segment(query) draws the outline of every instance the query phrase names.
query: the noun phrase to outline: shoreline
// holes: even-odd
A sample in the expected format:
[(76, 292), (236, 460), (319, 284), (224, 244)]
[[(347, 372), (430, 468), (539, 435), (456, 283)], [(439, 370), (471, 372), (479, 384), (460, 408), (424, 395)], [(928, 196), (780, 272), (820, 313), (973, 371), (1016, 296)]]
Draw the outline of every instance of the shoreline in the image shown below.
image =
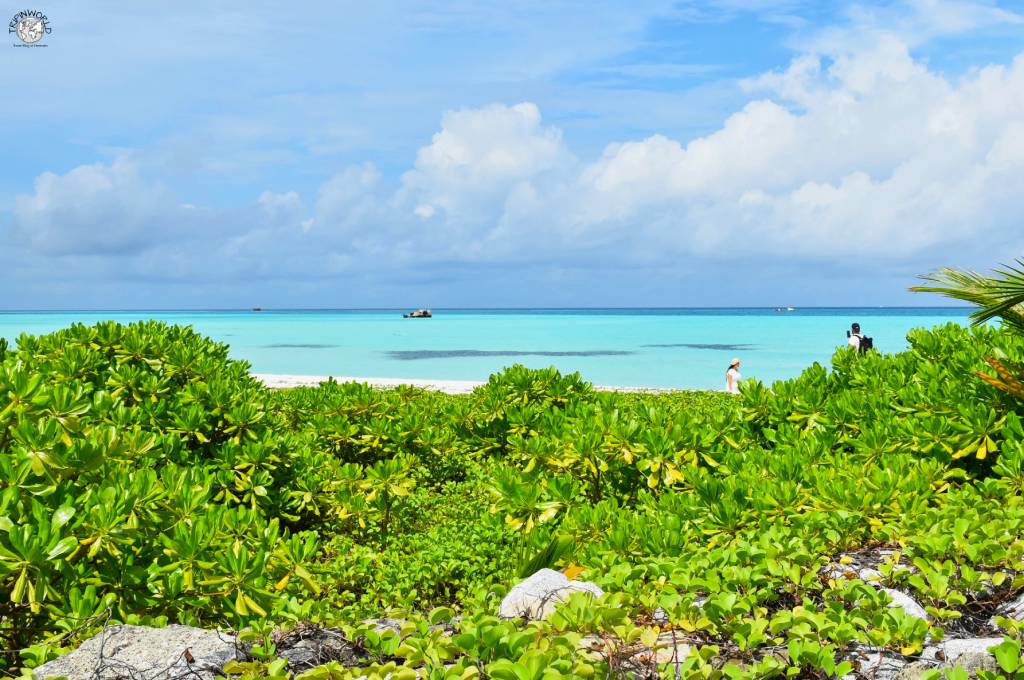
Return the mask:
[[(378, 389), (392, 389), (403, 385), (450, 394), (469, 394), (477, 387), (487, 383), (483, 381), (443, 379), (419, 379), (308, 375), (252, 373), (251, 376), (263, 383), (266, 387), (274, 389), (284, 389), (298, 387), (315, 387), (333, 377), (339, 383), (355, 382), (365, 384)], [(660, 394), (696, 391), (716, 391), (714, 390), (697, 390), (681, 388), (671, 388), (632, 386), (612, 386), (594, 385), (595, 390), (614, 392)]]

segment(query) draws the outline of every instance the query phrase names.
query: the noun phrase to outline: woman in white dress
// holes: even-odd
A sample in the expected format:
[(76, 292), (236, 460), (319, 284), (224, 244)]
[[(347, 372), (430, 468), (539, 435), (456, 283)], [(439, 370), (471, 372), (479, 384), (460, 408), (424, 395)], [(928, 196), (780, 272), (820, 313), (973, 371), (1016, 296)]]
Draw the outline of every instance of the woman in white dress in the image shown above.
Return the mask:
[(741, 379), (741, 375), (739, 371), (740, 362), (740, 358), (734, 358), (731, 362), (726, 374), (726, 393), (739, 394), (739, 389), (738, 384)]

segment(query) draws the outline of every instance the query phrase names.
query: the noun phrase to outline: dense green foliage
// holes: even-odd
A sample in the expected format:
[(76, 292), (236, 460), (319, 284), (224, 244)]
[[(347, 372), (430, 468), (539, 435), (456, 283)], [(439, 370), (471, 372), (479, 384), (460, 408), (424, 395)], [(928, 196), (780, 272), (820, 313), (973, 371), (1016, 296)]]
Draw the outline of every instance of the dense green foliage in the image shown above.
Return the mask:
[[(647, 395), (596, 392), (578, 376), (512, 367), (467, 396), (327, 383), (317, 388), (269, 391), (248, 376), (246, 364), (227, 360), (227, 349), (186, 329), (150, 324), (79, 326), (0, 349), (0, 629), (5, 648), (25, 650), (8, 665), (34, 664), (112, 621), (173, 621), (266, 631), (306, 620), (342, 627), (366, 652), (363, 670), (330, 665), (310, 672), (310, 679), (392, 672), (403, 678), (412, 668), (441, 677), (542, 678), (617, 672), (634, 643), (651, 645), (669, 633), (695, 647), (680, 671), (685, 677), (843, 675), (854, 642), (914, 655), (929, 637), (990, 633), (989, 613), (1024, 586), (1024, 434), (1022, 402), (975, 376), (990, 355), (1024, 359), (1024, 339), (1002, 330), (953, 326), (910, 333), (911, 350), (893, 356), (838, 350), (830, 370), (814, 365), (797, 378), (770, 386), (745, 383), (741, 397), (699, 392)], [(499, 598), (518, 578), (548, 565), (598, 582), (608, 594), (597, 604), (574, 597), (545, 623), (495, 618)], [(909, 592), (927, 608), (930, 621), (910, 617), (873, 584), (822, 570), (860, 555), (880, 556), (880, 584)], [(401, 633), (382, 633), (359, 621), (398, 608), (409, 622)], [(238, 664), (237, 675), (281, 675), (266, 640), (256, 648), (269, 663)], [(1020, 631), (1006, 620), (1005, 667), (1020, 662)], [(588, 655), (577, 648), (585, 634), (599, 649)], [(452, 636), (437, 626), (459, 612)]]
[(300, 531), (302, 509), (290, 492), (312, 461), (279, 413), (270, 409), (270, 394), (248, 375), (246, 365), (226, 360), (227, 348), (186, 330), (150, 323), (127, 327), (110, 323), (88, 328), (80, 325), (42, 338), (20, 337), (15, 351), (7, 351), (0, 369), (0, 578), (5, 594), (0, 607), (6, 648), (16, 649), (59, 633), (110, 620), (137, 621), (229, 622), (238, 625), (294, 605), (286, 597), (315, 591), (316, 585), (302, 566), (318, 551), (316, 534)]

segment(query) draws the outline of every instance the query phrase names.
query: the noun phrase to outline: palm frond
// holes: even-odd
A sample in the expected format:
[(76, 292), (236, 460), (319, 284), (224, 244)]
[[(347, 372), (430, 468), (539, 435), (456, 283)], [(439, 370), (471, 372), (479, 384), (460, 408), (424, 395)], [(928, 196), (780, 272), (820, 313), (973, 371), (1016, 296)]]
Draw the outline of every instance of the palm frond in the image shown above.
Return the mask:
[(998, 318), (1019, 332), (1024, 333), (1024, 260), (1018, 258), (1014, 264), (1003, 266), (994, 270), (991, 277), (973, 271), (944, 268), (920, 277), (932, 285), (912, 286), (911, 291), (936, 293), (975, 305), (980, 308), (971, 314), (972, 322), (977, 324)]
[(992, 376), (980, 371), (975, 373), (989, 384), (1020, 399), (1024, 399), (1024, 370), (1019, 366), (990, 357), (985, 361), (996, 370), (997, 376)]
[(984, 310), (987, 318), (1001, 317), (1024, 331), (1024, 260), (1018, 259), (1014, 265), (1005, 265), (994, 271), (998, 278), (992, 278), (992, 291), (998, 302)]

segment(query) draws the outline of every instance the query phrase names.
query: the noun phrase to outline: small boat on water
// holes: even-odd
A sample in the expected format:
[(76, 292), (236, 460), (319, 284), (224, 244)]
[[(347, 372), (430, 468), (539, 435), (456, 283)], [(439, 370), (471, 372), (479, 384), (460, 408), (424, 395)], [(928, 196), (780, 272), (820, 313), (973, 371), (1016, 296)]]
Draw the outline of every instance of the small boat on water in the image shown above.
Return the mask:
[(262, 308), (260, 307), (253, 307), (252, 310), (254, 312), (258, 312), (262, 311)]
[(791, 312), (796, 311), (794, 307), (790, 306), (786, 307), (778, 307), (774, 308), (775, 313), (776, 312)]
[(431, 310), (427, 309), (418, 309), (409, 313), (403, 314), (403, 318), (431, 318), (432, 316)]

